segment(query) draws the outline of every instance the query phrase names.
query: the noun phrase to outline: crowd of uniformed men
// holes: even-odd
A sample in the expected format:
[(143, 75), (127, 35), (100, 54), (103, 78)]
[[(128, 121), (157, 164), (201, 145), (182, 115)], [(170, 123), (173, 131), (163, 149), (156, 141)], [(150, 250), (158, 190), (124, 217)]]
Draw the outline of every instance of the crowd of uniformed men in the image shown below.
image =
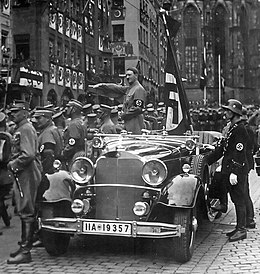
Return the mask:
[[(85, 150), (85, 140), (89, 132), (99, 132), (107, 134), (115, 134), (120, 132), (125, 129), (125, 122), (122, 118), (123, 109), (123, 105), (112, 106), (101, 104), (84, 104), (72, 98), (64, 109), (50, 105), (42, 107), (37, 107), (30, 111), (28, 103), (21, 101), (17, 101), (9, 108), (4, 111), (0, 112), (0, 132), (6, 132), (9, 136), (13, 135), (14, 144), (7, 161), (0, 166), (1, 169), (12, 170), (12, 174), (7, 174), (9, 177), (14, 175), (14, 179), (20, 183), (18, 184), (14, 184), (15, 204), (20, 215), (22, 236), (19, 249), (11, 254), (8, 263), (13, 264), (31, 261), (30, 250), (32, 246), (35, 233), (35, 209), (32, 202), (38, 194), (37, 189), (45, 174), (53, 172), (53, 161), (60, 158), (68, 167), (77, 153)], [(221, 131), (226, 124), (225, 116), (223, 109), (199, 108), (201, 109), (191, 109), (190, 112), (194, 130), (208, 130)], [(164, 103), (160, 102), (155, 106), (152, 104), (147, 104), (143, 114), (145, 129), (150, 130), (160, 130), (164, 129), (166, 121), (166, 108)], [(252, 108), (247, 111), (254, 110), (249, 118), (249, 122), (257, 134), (259, 121), (258, 111)], [(10, 227), (10, 220), (8, 217), (4, 203), (4, 195), (1, 195), (0, 213), (6, 225)], [(1, 181), (8, 181), (0, 177), (0, 185), (2, 193), (7, 193), (10, 188), (1, 186)], [(23, 189), (18, 188), (20, 184), (23, 184)], [(0, 150), (0, 156), (3, 154)]]

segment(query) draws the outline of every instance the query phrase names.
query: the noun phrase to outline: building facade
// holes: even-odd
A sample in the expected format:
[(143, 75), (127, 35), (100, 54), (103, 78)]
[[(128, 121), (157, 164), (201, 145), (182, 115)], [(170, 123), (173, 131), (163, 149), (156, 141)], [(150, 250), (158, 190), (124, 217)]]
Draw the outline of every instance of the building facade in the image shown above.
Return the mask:
[(38, 105), (50, 103), (63, 106), (67, 103), (69, 99), (74, 98), (83, 102), (87, 100), (87, 89), (88, 85), (97, 81), (96, 75), (106, 74), (111, 75), (111, 71), (112, 55), (109, 44), (110, 43), (111, 27), (108, 2), (105, 0), (100, 0), (96, 1), (92, 0), (86, 1), (77, 0), (49, 1), (42, 1), (34, 0), (22, 1), (16, 0), (12, 6), (13, 30), (13, 59), (12, 80), (8, 100), (10, 103), (13, 99), (20, 98), (30, 101), (32, 107)]
[(0, 26), (1, 36), (0, 41), (1, 45), (0, 58), (0, 97), (2, 98), (3, 104), (6, 100), (6, 92), (8, 88), (8, 81), (10, 81), (11, 74), (12, 56), (12, 50), (13, 46), (12, 45), (13, 41), (12, 37), (12, 27), (11, 12), (10, 1), (3, 1), (1, 2), (0, 11)]
[[(166, 58), (167, 44), (164, 25), (159, 11), (162, 6), (167, 7), (171, 16), (182, 24), (175, 40), (181, 74), (190, 101), (202, 101), (223, 103), (229, 98), (234, 97), (248, 104), (260, 102), (260, 0), (171, 0), (165, 1), (161, 0), (110, 0), (47, 0), (11, 0), (1, 2), (1, 70), (0, 95), (2, 104), (9, 103), (16, 99), (25, 99), (31, 102), (32, 106), (50, 103), (63, 106), (71, 97), (86, 103), (90, 98), (89, 85), (101, 82), (114, 82), (124, 84), (125, 70), (129, 67), (137, 67), (140, 71), (140, 80), (149, 94), (148, 102), (157, 102), (163, 99), (164, 85), (164, 71)], [(200, 88), (200, 78), (203, 67), (203, 58), (206, 62), (207, 82), (205, 93)]]
[(171, 8), (171, 15), (182, 23), (177, 41), (179, 62), (183, 78), (187, 80), (185, 84), (188, 96), (191, 101), (203, 100), (204, 94), (199, 88), (203, 62), (203, 52), (205, 52), (206, 67), (207, 75), (206, 96), (209, 103), (217, 102), (222, 103), (231, 98), (236, 98), (248, 104), (260, 102), (260, 38), (260, 0), (206, 0), (202, 1), (194, 0), (170, 0)]
[(115, 75), (123, 75), (128, 67), (138, 67), (141, 78), (140, 79), (144, 87), (148, 92), (149, 96), (148, 100), (152, 102), (158, 101), (160, 96), (159, 91), (164, 82), (164, 73), (166, 50), (167, 44), (164, 27), (158, 11), (163, 1), (154, 1), (146, 0), (134, 1), (114, 0), (111, 7), (112, 29), (112, 41), (111, 46), (113, 54), (113, 67)]

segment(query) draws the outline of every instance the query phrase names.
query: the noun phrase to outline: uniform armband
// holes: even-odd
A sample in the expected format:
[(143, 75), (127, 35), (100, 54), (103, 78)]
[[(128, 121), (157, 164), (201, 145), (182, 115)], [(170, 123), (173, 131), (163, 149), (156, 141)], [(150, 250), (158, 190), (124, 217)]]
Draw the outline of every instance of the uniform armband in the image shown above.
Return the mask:
[(134, 107), (144, 108), (144, 101), (140, 99), (136, 99), (135, 101), (134, 99)]

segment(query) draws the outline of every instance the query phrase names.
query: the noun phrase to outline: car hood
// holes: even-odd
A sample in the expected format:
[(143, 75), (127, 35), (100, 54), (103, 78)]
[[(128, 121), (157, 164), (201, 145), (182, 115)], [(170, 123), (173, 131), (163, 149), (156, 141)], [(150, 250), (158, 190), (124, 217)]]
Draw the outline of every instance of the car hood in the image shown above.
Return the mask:
[(125, 140), (121, 141), (112, 141), (108, 142), (106, 146), (105, 153), (110, 152), (110, 153), (114, 151), (126, 151), (131, 153), (132, 154), (140, 156), (140, 157), (149, 159), (150, 158), (163, 158), (168, 156), (172, 154), (175, 154), (179, 152), (180, 146), (185, 146), (185, 144), (184, 143), (179, 141), (171, 142), (164, 140), (158, 140), (153, 141), (149, 140)]

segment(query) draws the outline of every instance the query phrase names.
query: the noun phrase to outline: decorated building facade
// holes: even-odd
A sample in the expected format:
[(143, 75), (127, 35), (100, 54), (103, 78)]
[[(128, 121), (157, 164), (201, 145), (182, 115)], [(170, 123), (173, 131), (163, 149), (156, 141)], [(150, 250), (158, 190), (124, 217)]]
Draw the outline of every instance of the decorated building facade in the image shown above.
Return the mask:
[[(236, 98), (248, 104), (260, 102), (260, 0), (205, 0), (201, 1), (195, 0), (169, 0), (171, 15), (181, 22), (181, 29), (177, 38), (178, 55), (182, 76), (186, 80), (185, 85), (188, 96), (191, 101), (205, 100), (205, 95), (207, 102), (211, 103), (215, 102), (222, 103), (230, 98)], [(205, 71), (207, 80), (204, 92), (200, 88), (200, 77), (203, 73), (203, 59), (207, 65)]]

